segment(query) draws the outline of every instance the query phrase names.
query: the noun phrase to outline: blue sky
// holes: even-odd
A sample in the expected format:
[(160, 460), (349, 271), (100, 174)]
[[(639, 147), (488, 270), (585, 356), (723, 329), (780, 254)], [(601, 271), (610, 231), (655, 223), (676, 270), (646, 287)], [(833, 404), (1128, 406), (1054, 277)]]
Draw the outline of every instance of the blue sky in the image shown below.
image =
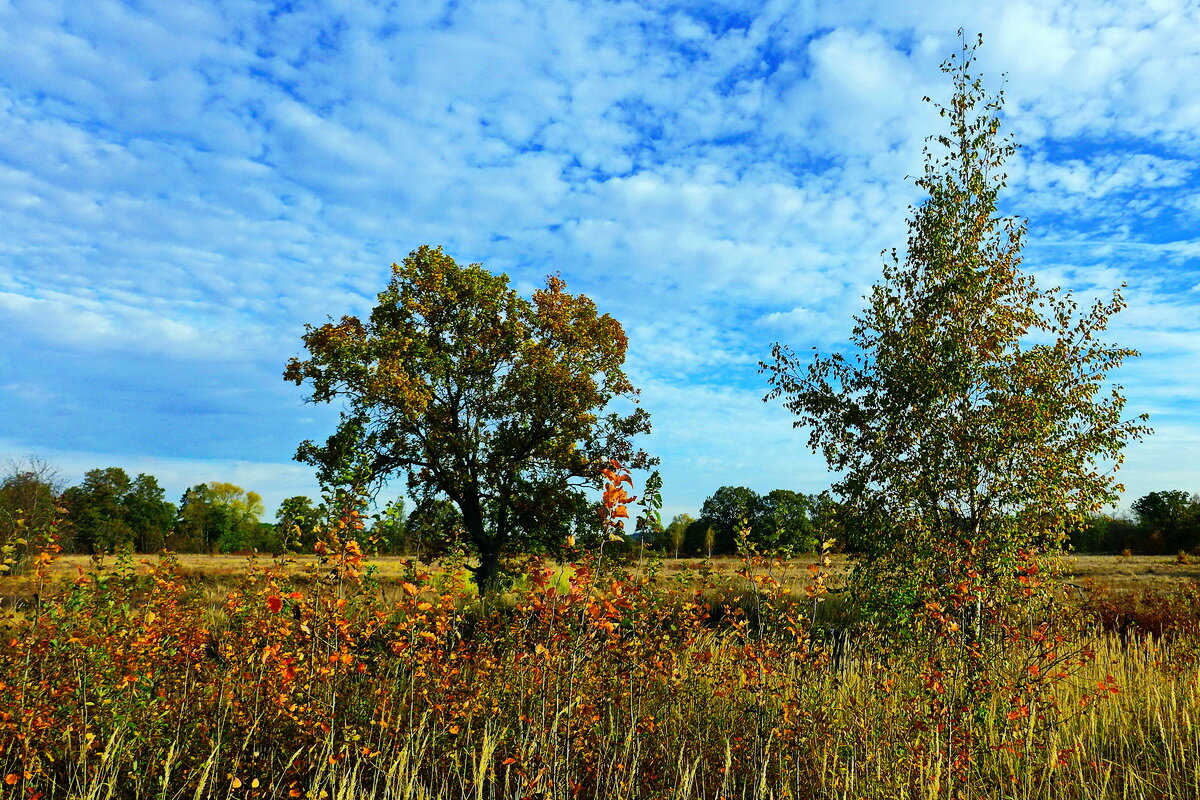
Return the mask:
[(1007, 128), (1024, 147), (1010, 165), (1006, 209), (1029, 219), (1025, 267), (1045, 284), (1062, 284), (1090, 298), (1127, 281), (1129, 308), (1112, 322), (1110, 338), (1145, 353), (1121, 371), (1131, 413), (1150, 412), (1156, 434), (1128, 449), (1125, 504), (1153, 489), (1200, 489), (1200, 5), (1184, 2), (961, 2), (751, 3), (513, 2), (152, 2), (0, 0), (0, 458), (45, 457), (72, 483), (88, 468), (114, 465), (158, 475), (172, 499), (197, 481), (227, 480), (263, 494), (269, 507), (290, 494), (317, 492), (310, 470), (290, 461), (298, 441), (331, 433), (335, 415), (280, 378), (306, 323), (369, 310), (393, 263), (422, 243), (440, 244), (457, 259), (504, 271), (526, 295), (554, 270), (623, 323), (630, 337), (629, 367), (656, 428), (644, 445), (662, 458), (666, 513), (692, 512), (721, 484), (818, 491), (831, 479), (781, 407), (760, 402), (766, 387), (756, 368), (775, 341), (827, 350), (842, 346), (887, 248), (902, 246), (924, 137), (941, 129), (922, 95), (945, 98), (950, 86), (937, 65), (959, 46), (958, 27), (984, 33), (981, 68), (993, 89), (1006, 73)]

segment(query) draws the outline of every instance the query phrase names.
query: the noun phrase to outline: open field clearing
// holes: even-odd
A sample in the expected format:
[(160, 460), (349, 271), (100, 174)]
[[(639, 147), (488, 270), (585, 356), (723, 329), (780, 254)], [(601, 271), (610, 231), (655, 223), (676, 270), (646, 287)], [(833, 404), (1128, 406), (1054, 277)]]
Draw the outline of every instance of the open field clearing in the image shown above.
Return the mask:
[[(1193, 563), (1183, 563), (1175, 556), (1150, 556), (1092, 555), (1066, 555), (1064, 562), (1066, 579), (1081, 584), (1089, 582), (1113, 588), (1135, 590), (1175, 589), (1200, 579), (1200, 557)], [(175, 556), (185, 574), (215, 582), (236, 581), (252, 563), (260, 566), (280, 564), (286, 572), (302, 573), (317, 566), (316, 556), (296, 556), (278, 560), (268, 556), (179, 554)], [(738, 558), (715, 558), (707, 563), (701, 558), (667, 558), (656, 561), (659, 575), (667, 578), (687, 573), (699, 574), (708, 571), (733, 576), (745, 563)], [(402, 556), (373, 556), (365, 560), (382, 582), (398, 581), (414, 569), (414, 559)], [(810, 579), (809, 566), (814, 563), (815, 557), (798, 557), (767, 571), (787, 584), (802, 585)], [(83, 555), (63, 555), (53, 565), (53, 574), (75, 574), (92, 568), (92, 558)], [(850, 558), (844, 555), (833, 555), (828, 569), (836, 582), (853, 566)], [(137, 555), (132, 558), (135, 569), (144, 574), (148, 569), (147, 563), (158, 562), (155, 556)], [(0, 588), (22, 583), (20, 576), (0, 582)], [(117, 561), (110, 556), (103, 561), (109, 571), (117, 569)], [(437, 570), (438, 564), (418, 564), (418, 570)], [(635, 559), (630, 566), (636, 571), (639, 562)]]

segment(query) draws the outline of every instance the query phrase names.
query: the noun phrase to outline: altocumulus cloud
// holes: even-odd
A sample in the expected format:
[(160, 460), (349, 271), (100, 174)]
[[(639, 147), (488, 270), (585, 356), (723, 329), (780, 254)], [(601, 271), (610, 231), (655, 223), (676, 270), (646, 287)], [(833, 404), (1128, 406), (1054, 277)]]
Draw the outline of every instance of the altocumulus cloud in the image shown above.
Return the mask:
[(1025, 147), (1011, 165), (1007, 209), (1030, 220), (1025, 266), (1041, 279), (1094, 297), (1128, 282), (1130, 309), (1115, 322), (1111, 338), (1146, 352), (1123, 372), (1132, 411), (1151, 410), (1160, 433), (1132, 449), (1124, 476), (1131, 496), (1161, 488), (1200, 489), (1199, 229), (1200, 15), (1190, 3), (885, 2), (876, 4), (684, 3), (483, 2), (378, 4), (370, 2), (129, 4), (8, 1), (0, 9), (0, 354), (0, 452), (44, 454), (75, 479), (86, 468), (113, 464), (158, 474), (175, 495), (195, 481), (234, 480), (276, 502), (289, 494), (317, 490), (305, 469), (288, 461), (297, 441), (330, 431), (331, 410), (309, 407), (279, 375), (306, 322), (367, 310), (393, 262), (421, 243), (443, 244), (455, 257), (505, 271), (525, 293), (555, 270), (623, 322), (631, 336), (630, 365), (657, 426), (648, 447), (663, 457), (668, 513), (693, 510), (720, 484), (819, 491), (830, 481), (780, 408), (763, 406), (757, 364), (773, 343), (842, 347), (863, 293), (879, 273), (879, 251), (902, 244), (924, 137), (939, 128), (923, 97), (948, 94), (937, 64), (958, 46), (957, 27), (985, 33), (982, 70), (1008, 97), (1007, 125)]

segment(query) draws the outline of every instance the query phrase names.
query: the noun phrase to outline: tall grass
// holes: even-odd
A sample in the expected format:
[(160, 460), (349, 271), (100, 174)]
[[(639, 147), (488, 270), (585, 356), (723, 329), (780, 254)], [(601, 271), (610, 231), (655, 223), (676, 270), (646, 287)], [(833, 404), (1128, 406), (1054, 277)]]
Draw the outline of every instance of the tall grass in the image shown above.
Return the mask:
[[(1189, 629), (1172, 639), (1102, 633), (1063, 645), (1089, 657), (1065, 660), (1020, 638), (990, 643), (991, 692), (964, 695), (952, 649), (879, 650), (864, 638), (834, 657), (818, 622), (836, 620), (821, 595), (799, 595), (753, 564), (737, 575), (663, 581), (582, 561), (567, 571), (533, 565), (524, 587), (483, 602), (441, 577), (413, 574), (393, 593), (375, 585), (355, 542), (330, 536), (320, 563), (302, 575), (272, 564), (251, 566), (214, 615), (202, 587), (190, 584), (168, 558), (141, 576), (129, 566), (112, 575), (98, 569), (57, 585), (44, 576), (37, 600), (8, 615), (0, 648), (0, 772), (4, 797), (43, 798), (804, 798), (1152, 798), (1200, 796), (1198, 640)], [(1065, 665), (1042, 693), (1024, 691), (1012, 678), (1046, 662)], [(979, 702), (970, 708), (946, 699), (969, 696)]]

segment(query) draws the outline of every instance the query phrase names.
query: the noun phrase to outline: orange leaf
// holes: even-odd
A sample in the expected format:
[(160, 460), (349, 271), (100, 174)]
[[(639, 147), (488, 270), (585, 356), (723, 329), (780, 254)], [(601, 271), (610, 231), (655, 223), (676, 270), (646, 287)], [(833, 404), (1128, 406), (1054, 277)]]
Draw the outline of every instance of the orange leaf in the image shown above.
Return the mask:
[(278, 613), (282, 610), (283, 604), (282, 598), (277, 595), (270, 595), (266, 601), (268, 609), (273, 613)]
[(14, 773), (10, 773), (5, 776), (4, 781), (7, 785), (14, 785), (20, 780), (20, 776)]

